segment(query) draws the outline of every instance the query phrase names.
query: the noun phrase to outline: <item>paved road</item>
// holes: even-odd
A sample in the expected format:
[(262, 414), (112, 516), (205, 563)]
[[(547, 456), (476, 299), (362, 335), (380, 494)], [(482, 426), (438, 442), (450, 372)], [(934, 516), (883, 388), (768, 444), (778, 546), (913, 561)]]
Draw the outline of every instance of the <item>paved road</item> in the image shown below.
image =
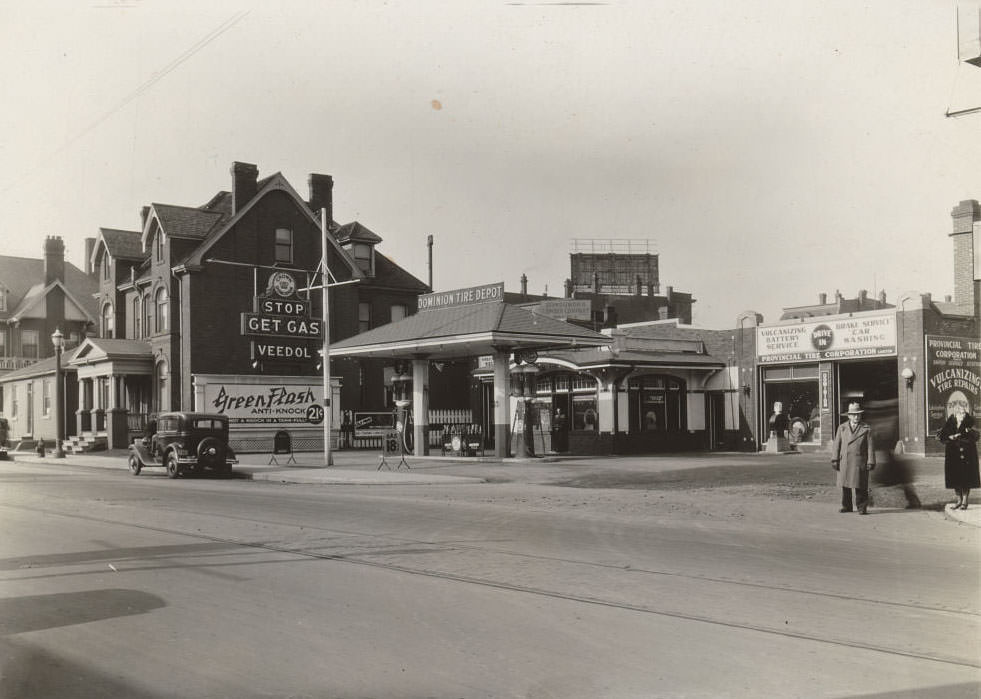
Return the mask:
[[(488, 465), (493, 482), (374, 488), (213, 479), (173, 480), (68, 464), (0, 464), (0, 649), (1, 696), (583, 696), (848, 696), (862, 694), (977, 697), (981, 688), (981, 530), (945, 519), (934, 473), (918, 485), (928, 508), (906, 511), (883, 492), (873, 516), (839, 515), (823, 475), (803, 462), (776, 464), (752, 477), (730, 461), (643, 468), (641, 463), (561, 466)], [(607, 487), (581, 487), (604, 477)]]

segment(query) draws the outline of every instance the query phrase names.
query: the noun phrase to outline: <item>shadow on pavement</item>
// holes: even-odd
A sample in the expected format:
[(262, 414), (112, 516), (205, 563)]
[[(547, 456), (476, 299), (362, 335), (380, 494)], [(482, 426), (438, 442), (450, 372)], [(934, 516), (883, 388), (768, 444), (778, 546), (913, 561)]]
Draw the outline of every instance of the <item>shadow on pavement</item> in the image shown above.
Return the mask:
[(162, 598), (142, 591), (129, 589), (105, 589), (79, 592), (24, 596), (0, 599), (0, 634), (7, 635), (60, 627), (143, 613), (167, 606)]

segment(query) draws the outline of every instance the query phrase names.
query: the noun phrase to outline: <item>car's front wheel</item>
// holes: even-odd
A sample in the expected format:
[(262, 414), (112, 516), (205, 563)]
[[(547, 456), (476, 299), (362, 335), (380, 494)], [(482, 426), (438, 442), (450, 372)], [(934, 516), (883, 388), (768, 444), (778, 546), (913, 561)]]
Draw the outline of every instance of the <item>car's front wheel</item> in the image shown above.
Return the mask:
[(130, 454), (128, 459), (128, 463), (129, 469), (133, 475), (139, 475), (142, 468), (142, 464), (138, 457), (134, 454)]
[(181, 468), (178, 462), (176, 453), (172, 451), (167, 454), (165, 465), (166, 465), (166, 471), (169, 478), (178, 478), (181, 474)]

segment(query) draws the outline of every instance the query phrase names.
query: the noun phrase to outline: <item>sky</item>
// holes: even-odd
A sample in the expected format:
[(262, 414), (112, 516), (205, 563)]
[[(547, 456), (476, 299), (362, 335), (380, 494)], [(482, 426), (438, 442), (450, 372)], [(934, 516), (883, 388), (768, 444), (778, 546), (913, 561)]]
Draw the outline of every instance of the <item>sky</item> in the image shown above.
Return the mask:
[(862, 288), (894, 300), (907, 291), (931, 292), (937, 300), (954, 292), (950, 210), (962, 199), (981, 199), (981, 113), (947, 119), (945, 112), (981, 106), (981, 69), (958, 61), (956, 6), (950, 1), (768, 0), (610, 0), (606, 2), (366, 1), (0, 0), (0, 254), (39, 258), (46, 235), (62, 236), (68, 260), (82, 268), (85, 240), (103, 228), (139, 229), (140, 208), (151, 203), (199, 206), (230, 186), (232, 161), (255, 163), (262, 178), (280, 171), (305, 198), (310, 172), (334, 177), (334, 218), (341, 223), (357, 220), (383, 238), (380, 250), (423, 281), (428, 279), (426, 238), (433, 234), (433, 279), (437, 291), (499, 281), (515, 292), (524, 273), (531, 293), (562, 294), (573, 239), (646, 239), (659, 256), (661, 284), (694, 295), (694, 324), (729, 329), (747, 309), (777, 321), (782, 308), (816, 303), (820, 292), (855, 297)]

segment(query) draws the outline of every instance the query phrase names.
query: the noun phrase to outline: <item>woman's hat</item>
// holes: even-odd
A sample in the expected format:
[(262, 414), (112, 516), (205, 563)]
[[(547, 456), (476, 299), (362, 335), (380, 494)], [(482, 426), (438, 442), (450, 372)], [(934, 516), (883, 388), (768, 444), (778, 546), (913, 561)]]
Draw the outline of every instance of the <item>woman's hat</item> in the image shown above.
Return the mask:
[(849, 403), (847, 412), (841, 413), (843, 415), (859, 414), (859, 415), (864, 413), (860, 406), (858, 402)]

